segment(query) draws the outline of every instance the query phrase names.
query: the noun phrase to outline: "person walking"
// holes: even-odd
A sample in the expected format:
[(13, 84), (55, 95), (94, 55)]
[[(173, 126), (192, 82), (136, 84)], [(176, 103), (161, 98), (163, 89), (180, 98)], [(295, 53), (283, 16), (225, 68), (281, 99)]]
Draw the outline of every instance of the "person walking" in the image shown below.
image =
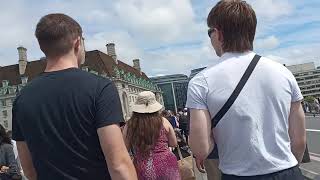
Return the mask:
[[(186, 107), (190, 108), (191, 115), (189, 144), (196, 159), (197, 166), (200, 170), (204, 170), (204, 161), (208, 158), (219, 158), (219, 168), (222, 172), (222, 180), (244, 179), (265, 180), (303, 180), (299, 165), (302, 159), (306, 144), (306, 137), (304, 113), (301, 104), (303, 97), (293, 74), (283, 65), (253, 52), (253, 43), (256, 30), (257, 21), (255, 13), (251, 6), (246, 2), (241, 0), (222, 0), (215, 5), (210, 12), (207, 19), (209, 37), (216, 53), (220, 58), (220, 63), (208, 67), (195, 76), (189, 83)], [(217, 155), (211, 152), (215, 147)], [(207, 173), (212, 170), (206, 168)]]
[(0, 179), (3, 180), (18, 180), (22, 178), (20, 173), (19, 166), (16, 160), (14, 152), (13, 147), (11, 140), (4, 127), (0, 124)]
[(182, 136), (184, 136), (186, 140), (187, 144), (188, 143), (189, 129), (190, 116), (189, 116), (187, 108), (184, 108), (183, 111), (180, 112), (179, 121), (180, 126), (178, 127), (180, 127)]
[(124, 143), (119, 125), (123, 121), (123, 117), (118, 92), (111, 80), (80, 70), (79, 66), (84, 63), (85, 57), (84, 39), (80, 25), (72, 18), (63, 14), (50, 14), (41, 18), (37, 25), (35, 33), (41, 49), (46, 56), (46, 67), (44, 72), (27, 84), (17, 96), (13, 104), (13, 138), (16, 142), (21, 163), (24, 173), (29, 180), (56, 180), (60, 179), (69, 180), (83, 180), (94, 179), (98, 180), (113, 179), (137, 179), (135, 170)]
[(175, 129), (179, 128), (178, 124), (177, 117), (176, 118), (171, 110), (166, 111), (168, 112), (168, 117), (167, 118), (174, 129)]
[(159, 111), (162, 109), (162, 105), (156, 101), (154, 93), (148, 91), (144, 91), (140, 93), (133, 107), (133, 112), (132, 116), (125, 127), (123, 135), (128, 149), (132, 150), (134, 158), (134, 162), (137, 172), (139, 180), (179, 180), (180, 178), (179, 170), (176, 156), (169, 150), (169, 147), (177, 147), (177, 142), (174, 130), (169, 121), (161, 116)]

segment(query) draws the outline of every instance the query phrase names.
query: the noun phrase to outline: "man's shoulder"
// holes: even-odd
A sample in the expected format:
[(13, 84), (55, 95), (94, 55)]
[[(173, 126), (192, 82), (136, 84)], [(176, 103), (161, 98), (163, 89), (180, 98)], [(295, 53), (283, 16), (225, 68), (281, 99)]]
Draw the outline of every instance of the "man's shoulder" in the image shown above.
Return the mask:
[(285, 75), (287, 75), (291, 77), (292, 76), (293, 76), (291, 71), (284, 65), (279, 62), (276, 61), (268, 57), (263, 57), (262, 56), (260, 64), (261, 63), (263, 67), (266, 67), (273, 71), (278, 71)]
[(105, 77), (95, 74), (82, 70), (80, 70), (80, 69), (76, 72), (80, 74), (78, 75), (82, 77), (80, 78), (84, 78), (89, 80), (98, 81), (96, 82), (110, 83), (112, 82), (109, 78)]

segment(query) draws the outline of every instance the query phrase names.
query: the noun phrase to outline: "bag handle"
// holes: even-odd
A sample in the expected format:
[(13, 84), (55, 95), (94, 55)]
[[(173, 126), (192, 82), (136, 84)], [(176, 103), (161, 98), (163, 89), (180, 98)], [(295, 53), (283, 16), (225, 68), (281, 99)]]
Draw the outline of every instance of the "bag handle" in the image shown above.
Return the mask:
[(179, 144), (177, 146), (178, 151), (177, 149), (179, 157), (182, 163), (184, 160), (184, 159), (181, 152)]

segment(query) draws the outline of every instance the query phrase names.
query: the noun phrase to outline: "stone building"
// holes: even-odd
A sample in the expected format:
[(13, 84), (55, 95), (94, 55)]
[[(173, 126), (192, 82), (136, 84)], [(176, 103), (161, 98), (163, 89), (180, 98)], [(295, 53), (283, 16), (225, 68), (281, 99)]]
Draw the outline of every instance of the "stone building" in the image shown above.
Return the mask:
[[(133, 67), (119, 60), (117, 56), (114, 43), (110, 43), (106, 45), (107, 49), (107, 54), (98, 50), (88, 51), (86, 53), (86, 62), (81, 67), (82, 70), (110, 79), (114, 82), (118, 90), (122, 106), (123, 115), (126, 120), (131, 116), (131, 109), (136, 99), (139, 92), (147, 90), (154, 92), (158, 101), (163, 104), (163, 101), (161, 91), (154, 83), (150, 81), (146, 74), (142, 72), (139, 59), (133, 59)], [(17, 64), (1, 67), (0, 68), (0, 123), (7, 129), (12, 129), (12, 104), (18, 92), (30, 81), (44, 71), (46, 64), (45, 58), (41, 58), (40, 60), (32, 61), (28, 61), (27, 56), (27, 49), (23, 47), (18, 47), (19, 60)]]

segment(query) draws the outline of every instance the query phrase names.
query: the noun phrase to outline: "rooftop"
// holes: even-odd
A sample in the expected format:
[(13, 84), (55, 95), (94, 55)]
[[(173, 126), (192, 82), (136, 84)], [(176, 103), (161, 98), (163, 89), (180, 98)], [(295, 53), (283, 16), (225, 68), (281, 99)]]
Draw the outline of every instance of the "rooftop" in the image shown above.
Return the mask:
[[(94, 71), (100, 74), (105, 74), (109, 77), (115, 77), (116, 75), (114, 69), (116, 68), (121, 71), (128, 73), (129, 72), (138, 78), (149, 80), (145, 73), (141, 72), (129, 65), (119, 60), (117, 64), (114, 59), (110, 56), (98, 50), (91, 51), (86, 51), (86, 59), (85, 63), (80, 68), (88, 67), (90, 71)], [(19, 73), (19, 64), (16, 64), (7, 66), (0, 67), (0, 81), (6, 80), (9, 81), (9, 86), (22, 84), (21, 77)], [(31, 61), (27, 62), (26, 70), (23, 76), (28, 77), (29, 80), (33, 79), (44, 71), (46, 66), (46, 60), (41, 58), (40, 60)]]

